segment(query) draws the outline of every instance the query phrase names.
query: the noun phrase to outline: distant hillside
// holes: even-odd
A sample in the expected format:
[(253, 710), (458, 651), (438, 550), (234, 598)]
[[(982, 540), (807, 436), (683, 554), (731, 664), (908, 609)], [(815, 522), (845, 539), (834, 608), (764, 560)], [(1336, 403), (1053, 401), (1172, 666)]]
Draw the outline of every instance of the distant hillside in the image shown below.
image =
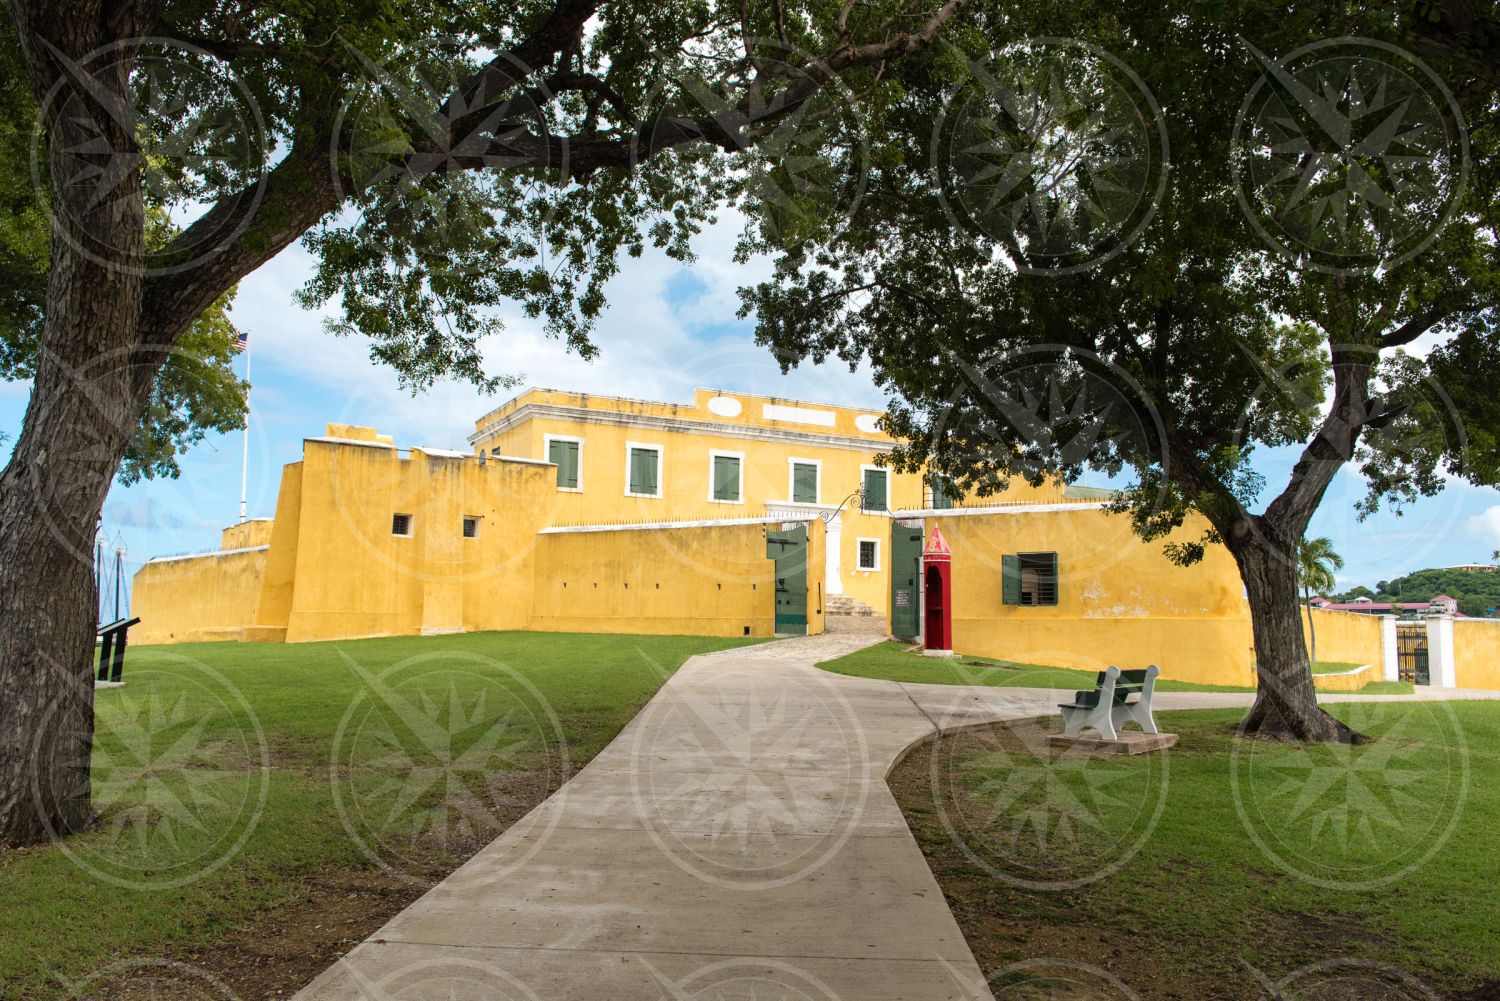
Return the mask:
[(1375, 591), (1360, 585), (1339, 596), (1335, 600), (1354, 600), (1360, 597), (1368, 597), (1376, 601), (1419, 602), (1444, 593), (1458, 600), (1460, 611), (1466, 615), (1479, 617), (1488, 615), (1490, 609), (1500, 607), (1500, 568), (1471, 569), (1446, 569), (1437, 568), (1417, 571), (1394, 580), (1378, 582)]

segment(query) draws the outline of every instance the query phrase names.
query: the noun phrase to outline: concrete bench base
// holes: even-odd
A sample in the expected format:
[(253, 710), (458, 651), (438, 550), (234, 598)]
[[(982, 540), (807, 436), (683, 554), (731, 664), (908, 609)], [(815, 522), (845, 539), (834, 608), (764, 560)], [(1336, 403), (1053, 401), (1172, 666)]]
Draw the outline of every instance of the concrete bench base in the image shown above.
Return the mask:
[(1048, 740), (1053, 751), (1063, 751), (1075, 748), (1091, 754), (1135, 755), (1172, 747), (1178, 742), (1177, 734), (1163, 733), (1152, 734), (1135, 731), (1120, 731), (1112, 741), (1097, 734), (1065, 735), (1060, 734), (1051, 736)]

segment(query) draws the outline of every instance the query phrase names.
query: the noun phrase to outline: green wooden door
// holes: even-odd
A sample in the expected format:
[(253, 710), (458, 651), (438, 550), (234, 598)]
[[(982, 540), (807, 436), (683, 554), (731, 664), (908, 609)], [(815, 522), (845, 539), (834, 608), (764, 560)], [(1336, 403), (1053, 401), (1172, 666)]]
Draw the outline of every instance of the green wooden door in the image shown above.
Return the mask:
[(790, 530), (772, 530), (767, 532), (767, 557), (775, 561), (775, 634), (805, 635), (807, 631), (807, 560), (808, 530), (804, 525)]
[(898, 520), (892, 522), (891, 548), (891, 577), (890, 620), (892, 636), (911, 638), (918, 636), (920, 629), (920, 579), (923, 538), (921, 527), (911, 527)]

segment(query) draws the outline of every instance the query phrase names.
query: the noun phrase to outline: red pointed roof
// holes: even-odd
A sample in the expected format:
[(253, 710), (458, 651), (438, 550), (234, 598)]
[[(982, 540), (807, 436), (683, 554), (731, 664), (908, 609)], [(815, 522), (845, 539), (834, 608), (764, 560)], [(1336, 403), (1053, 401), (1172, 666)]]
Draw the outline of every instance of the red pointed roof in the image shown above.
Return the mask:
[(939, 528), (935, 526), (930, 535), (923, 551), (924, 555), (951, 555), (951, 551)]

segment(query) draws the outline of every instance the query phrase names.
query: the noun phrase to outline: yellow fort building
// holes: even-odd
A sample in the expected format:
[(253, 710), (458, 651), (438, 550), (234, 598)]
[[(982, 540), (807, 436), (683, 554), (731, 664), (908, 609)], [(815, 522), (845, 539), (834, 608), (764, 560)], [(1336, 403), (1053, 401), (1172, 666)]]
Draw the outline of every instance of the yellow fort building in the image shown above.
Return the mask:
[[(895, 473), (879, 461), (892, 444), (873, 411), (702, 389), (685, 405), (533, 389), (479, 418), (466, 451), (399, 445), (375, 429), (330, 423), (283, 472), (274, 517), (229, 526), (216, 553), (150, 560), (136, 576), (133, 608), (144, 643), (215, 640), (304, 641), (505, 629), (753, 636), (865, 628), (915, 638), (922, 628), (921, 550), (937, 526), (952, 550), (952, 645), (965, 653), (1028, 663), (1097, 669), (1157, 663), (1168, 679), (1253, 684), (1253, 649), (1246, 601), (1232, 558), (1216, 547), (1199, 566), (1182, 569), (1132, 535), (1128, 519), (1105, 511), (1106, 491), (1015, 483), (999, 498), (954, 500), (920, 475)], [(1379, 660), (1384, 625), (1378, 617), (1319, 612), (1319, 655), (1330, 660)]]

